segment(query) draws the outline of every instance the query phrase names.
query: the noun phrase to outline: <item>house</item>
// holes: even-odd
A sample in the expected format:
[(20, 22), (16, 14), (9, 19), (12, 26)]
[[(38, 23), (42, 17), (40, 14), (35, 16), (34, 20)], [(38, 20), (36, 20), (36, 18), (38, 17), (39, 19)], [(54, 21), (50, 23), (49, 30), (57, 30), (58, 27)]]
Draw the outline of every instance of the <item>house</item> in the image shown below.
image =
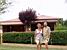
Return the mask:
[[(24, 32), (25, 30), (25, 24), (22, 22), (21, 22), (19, 18), (14, 19), (5, 21), (0, 21), (0, 32)], [(37, 27), (36, 26), (37, 23), (39, 22), (43, 24), (44, 21), (47, 21), (48, 22), (48, 26), (50, 26), (51, 30), (54, 30), (54, 27), (58, 21), (59, 20), (63, 19), (61, 18), (59, 18), (50, 16), (40, 15), (41, 16), (37, 16), (36, 21), (35, 20), (32, 24), (31, 22), (31, 30), (29, 29), (28, 28), (28, 32), (30, 30), (30, 31), (34, 31)]]

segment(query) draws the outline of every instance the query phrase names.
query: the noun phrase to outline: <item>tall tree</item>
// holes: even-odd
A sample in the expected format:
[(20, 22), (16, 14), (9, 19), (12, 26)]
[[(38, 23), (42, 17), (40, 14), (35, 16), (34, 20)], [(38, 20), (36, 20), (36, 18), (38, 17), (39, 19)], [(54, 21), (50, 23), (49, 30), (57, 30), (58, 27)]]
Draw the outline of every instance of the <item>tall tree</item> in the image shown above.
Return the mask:
[(9, 5), (13, 2), (6, 2), (6, 0), (0, 0), (0, 14), (7, 12), (5, 10), (8, 6)]
[[(29, 26), (31, 27), (31, 24), (29, 24), (37, 18), (36, 11), (31, 9), (26, 9), (25, 11), (21, 11), (19, 14), (19, 19), (26, 25), (26, 29), (28, 25)], [(27, 32), (27, 29), (26, 30)]]

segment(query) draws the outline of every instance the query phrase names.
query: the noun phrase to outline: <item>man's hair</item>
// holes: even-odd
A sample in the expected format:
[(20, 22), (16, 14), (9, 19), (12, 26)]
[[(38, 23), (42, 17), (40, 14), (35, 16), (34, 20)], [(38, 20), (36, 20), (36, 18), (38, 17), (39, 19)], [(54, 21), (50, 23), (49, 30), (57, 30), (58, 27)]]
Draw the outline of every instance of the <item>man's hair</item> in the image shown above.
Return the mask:
[(44, 21), (44, 24), (46, 22), (47, 24), (47, 21)]

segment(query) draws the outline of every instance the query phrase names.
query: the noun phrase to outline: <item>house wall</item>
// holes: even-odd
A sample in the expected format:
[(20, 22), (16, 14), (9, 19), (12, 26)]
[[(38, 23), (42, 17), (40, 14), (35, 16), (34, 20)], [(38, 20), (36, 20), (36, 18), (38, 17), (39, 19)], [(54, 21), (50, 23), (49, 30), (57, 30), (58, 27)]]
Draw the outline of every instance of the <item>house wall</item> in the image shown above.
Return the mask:
[[(47, 22), (48, 26), (50, 27), (53, 32), (54, 29), (55, 24), (56, 26), (56, 22)], [(36, 27), (37, 23), (33, 23), (31, 27), (32, 31), (34, 31), (37, 27), (37, 25)], [(43, 27), (43, 23), (45, 22), (40, 22), (42, 25)]]
[(25, 30), (24, 29), (24, 25), (3, 25), (3, 32), (24, 32)]
[[(24, 32), (26, 28), (25, 29), (25, 25), (21, 25), (17, 24), (19, 25), (3, 25), (3, 32)], [(57, 23), (53, 22), (48, 22), (48, 26), (52, 29), (50, 30), (54, 30), (54, 25)], [(31, 31), (35, 31), (35, 30), (37, 27), (37, 23), (32, 23), (31, 26)], [(39, 22), (42, 24), (43, 26), (43, 22)]]

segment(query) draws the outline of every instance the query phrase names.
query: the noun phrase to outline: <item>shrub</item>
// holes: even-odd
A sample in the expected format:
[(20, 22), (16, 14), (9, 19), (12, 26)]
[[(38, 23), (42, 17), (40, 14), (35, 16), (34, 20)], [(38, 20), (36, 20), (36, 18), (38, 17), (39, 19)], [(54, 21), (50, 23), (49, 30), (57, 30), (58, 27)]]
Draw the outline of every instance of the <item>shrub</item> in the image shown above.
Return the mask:
[(27, 33), (23, 32), (21, 33), (17, 32), (19, 33), (4, 33), (3, 36), (3, 42), (7, 42), (10, 43), (8, 42), (13, 43), (31, 43), (31, 38), (32, 36), (34, 41), (34, 36), (32, 32), (31, 33)]
[(54, 31), (51, 33), (50, 42), (50, 43), (55, 44), (61, 44), (62, 45), (67, 44), (67, 31), (66, 30), (64, 31), (60, 30), (62, 31)]
[[(24, 32), (18, 33), (20, 32), (16, 33), (4, 33), (3, 36), (3, 42), (16, 43), (23, 43), (30, 44), (31, 42), (31, 36), (32, 38), (32, 43), (36, 43), (34, 41), (34, 33), (32, 32)], [(67, 31), (66, 30), (64, 31), (52, 31), (51, 34), (49, 42), (49, 44), (61, 44), (62, 45), (67, 44)]]
[(55, 28), (55, 30), (67, 30), (67, 27), (61, 24), (58, 24)]

